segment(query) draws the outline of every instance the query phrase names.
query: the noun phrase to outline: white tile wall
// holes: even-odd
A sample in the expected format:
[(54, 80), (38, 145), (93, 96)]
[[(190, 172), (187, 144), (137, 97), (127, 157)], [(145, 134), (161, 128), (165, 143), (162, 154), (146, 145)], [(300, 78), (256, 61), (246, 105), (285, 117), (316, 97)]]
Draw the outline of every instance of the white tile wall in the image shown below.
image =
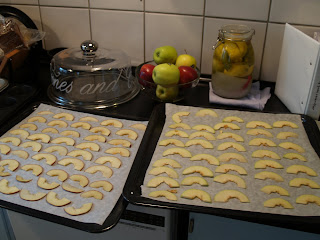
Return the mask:
[(243, 0), (239, 1), (231, 0), (206, 0), (206, 8), (205, 15), (207, 16), (227, 18), (247, 19), (254, 20), (260, 20), (267, 21), (268, 15), (270, 0)]
[(210, 74), (212, 61), (212, 46), (216, 40), (218, 29), (225, 23), (240, 23), (247, 24), (255, 28), (256, 33), (252, 40), (255, 50), (256, 63), (254, 78), (269, 81), (276, 81), (276, 77), (282, 41), (283, 27), (286, 22), (296, 25), (311, 36), (315, 30), (320, 30), (320, 0), (193, 0), (74, 0), (70, 1), (56, 0), (0, 0), (0, 4), (10, 4), (26, 12), (35, 22), (39, 29), (43, 29), (47, 34), (43, 45), (47, 50), (58, 47), (78, 47), (81, 42), (86, 39), (96, 39), (101, 47), (120, 48), (127, 52), (133, 60), (134, 64), (151, 59), (154, 48), (164, 45), (174, 45), (181, 54), (185, 50), (196, 57), (202, 73)]
[(204, 9), (204, 0), (196, 0), (198, 1), (190, 0), (160, 0), (162, 1), (156, 0), (145, 0), (145, 10), (147, 11), (156, 12), (175, 13), (184, 14), (203, 15)]
[(193, 55), (198, 63), (200, 63), (201, 50), (202, 32), (202, 17), (180, 15), (147, 13), (145, 17), (145, 56), (146, 60), (152, 60), (153, 52), (156, 48), (161, 46), (170, 45), (176, 48), (178, 54), (182, 54), (186, 52), (191, 55)]

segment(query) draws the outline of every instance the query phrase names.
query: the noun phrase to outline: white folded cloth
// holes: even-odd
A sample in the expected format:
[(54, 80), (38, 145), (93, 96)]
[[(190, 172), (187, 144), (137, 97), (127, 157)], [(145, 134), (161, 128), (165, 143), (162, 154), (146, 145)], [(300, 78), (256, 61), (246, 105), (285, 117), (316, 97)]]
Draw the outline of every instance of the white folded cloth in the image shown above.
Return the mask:
[(262, 90), (260, 90), (260, 82), (258, 81), (253, 83), (250, 91), (247, 96), (239, 99), (229, 99), (220, 97), (213, 93), (211, 83), (209, 83), (210, 88), (209, 93), (209, 102), (218, 104), (227, 105), (238, 106), (256, 109), (260, 110), (264, 110), (263, 109), (267, 101), (271, 96), (270, 91), (271, 87), (267, 87)]

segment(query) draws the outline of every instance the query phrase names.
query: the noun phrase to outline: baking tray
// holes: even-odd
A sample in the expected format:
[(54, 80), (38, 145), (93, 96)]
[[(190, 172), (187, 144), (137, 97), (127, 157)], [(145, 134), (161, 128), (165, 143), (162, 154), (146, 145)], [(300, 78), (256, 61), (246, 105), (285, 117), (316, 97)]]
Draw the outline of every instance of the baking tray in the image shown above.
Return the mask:
[[(168, 202), (163, 202), (147, 198), (141, 196), (141, 186), (144, 180), (146, 172), (151, 160), (163, 127), (165, 123), (165, 104), (161, 104), (155, 108), (149, 120), (148, 131), (144, 136), (149, 146), (145, 151), (142, 160), (133, 165), (130, 172), (125, 186), (123, 192), (124, 197), (131, 203), (139, 205), (164, 208), (187, 211), (203, 213), (226, 217), (253, 222), (292, 229), (316, 233), (320, 233), (319, 225), (320, 223), (320, 217), (305, 217), (284, 215), (265, 213), (236, 210), (208, 207), (180, 204)], [(306, 115), (300, 115), (302, 123), (309, 138), (310, 142), (316, 153), (320, 156), (320, 132), (314, 120)], [(152, 135), (148, 134), (152, 131)]]
[[(0, 200), (0, 207), (45, 220), (67, 226), (88, 232), (95, 233), (103, 232), (110, 229), (116, 225), (120, 218), (128, 203), (121, 195), (116, 204), (111, 212), (102, 225), (91, 223), (85, 223), (55, 215), (19, 205), (2, 200)], [(33, 102), (25, 107), (24, 111), (22, 111), (18, 114), (12, 115), (9, 117), (13, 118), (0, 126), (0, 136), (7, 132), (10, 129), (24, 119), (29, 115), (42, 103), (48, 104), (57, 107), (56, 105), (50, 102)], [(107, 112), (97, 111), (91, 110), (93, 111), (86, 111), (88, 112), (96, 114), (103, 116), (112, 117), (121, 119), (138, 120), (149, 120), (147, 119), (143, 119), (140, 117), (127, 116), (124, 114), (108, 114)], [(148, 147), (147, 142), (142, 139), (141, 144), (137, 153), (133, 164), (140, 161), (140, 158), (143, 159), (143, 153)], [(74, 110), (76, 109), (64, 108), (70, 110)]]

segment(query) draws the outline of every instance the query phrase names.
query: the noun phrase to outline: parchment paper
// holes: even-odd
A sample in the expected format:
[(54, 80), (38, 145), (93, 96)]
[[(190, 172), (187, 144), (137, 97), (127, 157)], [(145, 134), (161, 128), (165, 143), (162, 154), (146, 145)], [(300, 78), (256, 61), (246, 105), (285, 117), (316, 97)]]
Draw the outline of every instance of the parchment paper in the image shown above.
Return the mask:
[[(111, 147), (117, 147), (114, 145), (94, 141), (100, 146), (100, 150), (96, 152), (86, 149), (92, 153), (93, 157), (91, 161), (86, 161), (79, 157), (85, 163), (85, 167), (80, 171), (75, 170), (72, 165), (64, 166), (57, 164), (58, 161), (69, 156), (61, 156), (56, 152), (51, 153), (57, 157), (57, 161), (51, 166), (45, 163), (45, 160), (38, 161), (30, 158), (37, 153), (30, 148), (24, 148), (7, 143), (12, 150), (24, 150), (29, 153), (29, 157), (25, 160), (20, 158), (13, 154), (9, 153), (7, 155), (1, 154), (1, 159), (14, 159), (20, 162), (20, 166), (16, 171), (12, 172), (5, 166), (6, 172), (10, 172), (11, 176), (5, 177), (9, 182), (9, 186), (15, 186), (21, 189), (28, 189), (33, 195), (37, 192), (48, 192), (53, 191), (57, 193), (59, 198), (66, 198), (72, 201), (68, 206), (72, 206), (78, 209), (83, 204), (89, 202), (93, 202), (93, 208), (87, 214), (76, 216), (72, 216), (64, 212), (64, 207), (56, 207), (51, 205), (44, 199), (37, 201), (27, 201), (20, 198), (19, 193), (8, 195), (0, 193), (0, 199), (6, 201), (60, 216), (81, 222), (88, 223), (94, 223), (102, 225), (114, 207), (120, 196), (139, 147), (141, 141), (143, 137), (144, 131), (129, 127), (133, 124), (138, 123), (148, 124), (148, 121), (134, 121), (122, 119), (118, 119), (123, 123), (122, 129), (131, 129), (138, 133), (138, 138), (135, 140), (128, 139), (128, 136), (119, 136), (114, 133), (120, 129), (112, 126), (106, 126), (111, 132), (110, 136), (106, 136), (107, 141), (114, 139), (125, 139), (130, 141), (133, 145), (128, 149), (130, 152), (130, 157), (123, 157), (118, 154), (114, 155), (103, 152)], [(43, 172), (39, 177), (43, 177), (47, 179), (49, 183), (53, 181), (62, 184), (57, 178), (46, 175), (47, 171), (54, 169), (64, 169), (69, 175), (80, 174), (85, 176), (89, 179), (89, 185), (83, 188), (84, 191), (93, 190), (98, 190), (104, 194), (103, 200), (99, 200), (92, 198), (83, 198), (78, 194), (68, 192), (62, 189), (61, 184), (58, 188), (51, 190), (45, 190), (37, 186), (37, 176), (32, 175), (30, 171), (27, 172), (19, 168), (26, 164), (37, 164), (43, 167)], [(59, 120), (54, 118), (54, 114), (62, 112), (71, 114), (75, 117), (73, 121), (68, 121), (64, 119), (59, 119), (68, 123), (68, 127), (64, 128), (54, 127), (60, 132), (67, 130), (74, 130), (80, 133), (80, 138), (71, 137), (76, 141), (74, 146), (68, 146), (64, 144), (59, 145), (66, 147), (69, 151), (76, 150), (75, 146), (81, 142), (87, 142), (83, 137), (96, 134), (81, 128), (73, 128), (69, 126), (73, 123), (78, 122), (80, 118), (91, 116), (99, 120), (99, 122), (88, 122), (93, 127), (98, 127), (102, 121), (114, 118), (67, 110), (44, 104), (41, 104), (35, 111), (22, 121), (7, 132), (1, 137), (12, 136), (19, 137), (8, 132), (13, 129), (19, 129), (19, 126), (27, 122), (28, 119), (34, 116), (42, 116), (47, 119), (46, 123), (32, 122), (39, 128), (34, 131), (25, 128), (30, 134), (39, 133), (45, 128), (50, 127), (46, 124), (53, 120)], [(104, 164), (112, 169), (113, 175), (109, 178), (104, 177), (100, 172), (93, 174), (84, 172), (89, 166), (99, 165), (93, 161), (102, 156), (113, 156), (117, 157), (123, 162), (119, 169), (113, 168), (108, 163)], [(100, 188), (90, 188), (90, 182), (99, 180), (108, 180), (113, 186), (112, 192), (107, 192)], [(27, 179), (33, 178), (30, 183), (21, 183), (15, 179), (18, 174)], [(59, 144), (53, 144), (49, 143), (41, 143), (42, 147), (39, 153), (45, 153), (44, 149), (50, 146)], [(82, 188), (77, 182), (67, 179), (65, 182), (77, 187)], [(55, 113), (51, 115), (37, 115), (41, 111), (50, 111)], [(64, 137), (59, 134), (45, 133), (51, 136), (51, 140), (57, 137)], [(26, 141), (31, 140), (22, 140), (21, 144)]]
[[(183, 204), (200, 206), (220, 208), (289, 215), (306, 216), (320, 216), (320, 206), (310, 203), (306, 205), (295, 203), (296, 198), (303, 194), (313, 194), (320, 197), (320, 189), (312, 189), (308, 186), (294, 187), (290, 187), (289, 183), (293, 178), (302, 177), (311, 179), (320, 185), (320, 162), (318, 156), (312, 147), (303, 126), (299, 115), (291, 114), (275, 114), (251, 112), (213, 109), (218, 115), (218, 117), (204, 116), (206, 117), (198, 117), (194, 115), (202, 108), (183, 106), (179, 106), (171, 104), (166, 104), (166, 121), (162, 132), (159, 141), (170, 138), (176, 138), (182, 140), (184, 143), (190, 139), (184, 139), (178, 136), (166, 137), (165, 133), (172, 129), (167, 126), (173, 124), (172, 115), (177, 112), (184, 111), (190, 112), (189, 116), (181, 117), (183, 123), (186, 123), (192, 126), (200, 124), (205, 124), (212, 127), (216, 124), (221, 122), (226, 116), (237, 116), (243, 119), (244, 123), (232, 122), (239, 126), (241, 130), (236, 130), (226, 129), (218, 130), (214, 133), (215, 137), (222, 132), (233, 132), (243, 137), (245, 142), (238, 142), (245, 147), (246, 152), (239, 152), (232, 148), (222, 151), (217, 151), (217, 146), (223, 142), (231, 141), (235, 143), (235, 140), (229, 138), (221, 140), (217, 140), (209, 141), (214, 145), (214, 149), (205, 149), (199, 145), (195, 145), (185, 148), (191, 152), (192, 156), (201, 153), (207, 153), (217, 157), (223, 153), (230, 152), (236, 152), (241, 154), (247, 159), (248, 163), (241, 163), (237, 160), (233, 159), (228, 162), (220, 162), (220, 164), (229, 163), (238, 165), (246, 169), (248, 175), (240, 175), (236, 172), (232, 171), (228, 173), (242, 177), (245, 181), (247, 186), (246, 189), (240, 188), (233, 182), (228, 182), (224, 184), (212, 181), (212, 178), (204, 177), (209, 183), (207, 187), (198, 185), (186, 186), (181, 186), (178, 188), (170, 188), (164, 182), (156, 188), (151, 188), (147, 187), (148, 181), (155, 177), (147, 173), (152, 169), (153, 163), (157, 160), (163, 158), (162, 154), (167, 148), (176, 147), (172, 145), (164, 146), (157, 146), (145, 176), (144, 183), (141, 187), (143, 197), (149, 198), (149, 193), (156, 190), (177, 190), (177, 201), (170, 201), (163, 197), (154, 199), (160, 201)], [(292, 149), (286, 150), (278, 146), (279, 143), (289, 141), (300, 145), (305, 149), (305, 153), (299, 153), (307, 158), (308, 162), (303, 162), (297, 159), (292, 160), (283, 158), (276, 161), (283, 165), (284, 169), (275, 169), (268, 167), (265, 169), (255, 169), (253, 164), (261, 158), (254, 158), (250, 156), (255, 150), (262, 149), (270, 150), (275, 152), (281, 157), (288, 152), (297, 152)], [(254, 120), (267, 122), (272, 126), (273, 122), (280, 120), (292, 121), (298, 125), (299, 129), (293, 129), (287, 126), (280, 128), (266, 129), (274, 135), (271, 139), (262, 135), (255, 136), (247, 135), (248, 128), (245, 127), (247, 123)], [(184, 158), (177, 154), (164, 157), (177, 160), (183, 167), (179, 169), (174, 169), (179, 173), (179, 178), (175, 179), (180, 183), (185, 176), (201, 176), (198, 172), (191, 175), (183, 175), (182, 173), (185, 168), (193, 165), (201, 165), (207, 167), (212, 170), (215, 176), (222, 174), (214, 172), (217, 166), (208, 164), (205, 160), (199, 161), (192, 161), (188, 158)], [(232, 198), (227, 203), (213, 202), (215, 194), (224, 189), (232, 189), (240, 191), (246, 195), (249, 199), (251, 203), (242, 203), (236, 198)], [(201, 189), (209, 193), (212, 199), (212, 203), (206, 203), (197, 198), (191, 200), (180, 197), (183, 191), (192, 188)], [(294, 164), (301, 164), (312, 168), (319, 174), (315, 178), (304, 173), (292, 174), (286, 173), (286, 168)], [(280, 197), (290, 202), (295, 209), (286, 209), (280, 206), (272, 208), (264, 207), (263, 203), (268, 199)], [(262, 171), (269, 171), (277, 173), (284, 178), (284, 182), (277, 182), (270, 179), (262, 180), (253, 178), (255, 174)], [(290, 196), (281, 196), (276, 193), (266, 194), (259, 189), (267, 185), (278, 185), (288, 190)], [(259, 146), (249, 146), (249, 141), (256, 137), (268, 138), (276, 143), (277, 147)], [(291, 131), (297, 133), (299, 137), (282, 140), (276, 138), (277, 133), (286, 131)], [(197, 130), (189, 130), (179, 129), (188, 133), (189, 135)], [(158, 176), (168, 176), (164, 173)], [(263, 159), (272, 159), (264, 157)]]

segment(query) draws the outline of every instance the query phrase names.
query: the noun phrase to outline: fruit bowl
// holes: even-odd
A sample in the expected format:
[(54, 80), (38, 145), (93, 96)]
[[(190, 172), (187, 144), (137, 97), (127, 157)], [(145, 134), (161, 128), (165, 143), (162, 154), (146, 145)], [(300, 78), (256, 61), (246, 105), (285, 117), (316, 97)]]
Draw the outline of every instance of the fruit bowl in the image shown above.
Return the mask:
[(157, 64), (153, 61), (149, 61), (141, 64), (137, 67), (135, 71), (135, 75), (140, 85), (142, 93), (155, 100), (161, 102), (176, 102), (184, 99), (186, 95), (192, 94), (199, 81), (200, 77), (200, 70), (196, 67), (197, 76), (194, 80), (183, 83), (173, 84), (157, 84), (153, 81), (142, 79), (140, 75), (141, 68), (146, 64), (150, 64), (156, 66)]

